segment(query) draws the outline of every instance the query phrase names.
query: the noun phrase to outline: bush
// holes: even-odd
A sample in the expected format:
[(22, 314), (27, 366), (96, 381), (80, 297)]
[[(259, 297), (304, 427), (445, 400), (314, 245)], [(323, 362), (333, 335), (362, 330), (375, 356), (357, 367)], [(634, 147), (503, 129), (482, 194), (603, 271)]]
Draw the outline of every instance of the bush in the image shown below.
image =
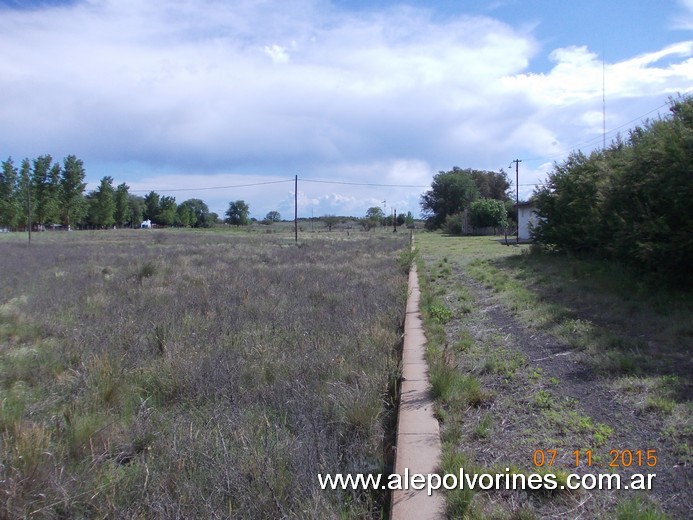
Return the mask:
[(555, 250), (573, 253), (586, 253), (608, 259), (687, 287), (693, 286), (693, 273), (688, 266), (693, 253), (693, 213), (690, 208), (692, 198), (691, 179), (693, 140), (693, 97), (685, 97), (671, 102), (669, 117), (647, 122), (644, 127), (631, 130), (627, 141), (616, 140), (608, 149), (593, 153), (588, 157), (580, 152), (574, 153), (563, 163), (555, 165), (545, 185), (534, 194), (539, 222), (533, 229), (533, 238), (538, 242)]
[(507, 212), (505, 203), (501, 200), (487, 199), (480, 199), (471, 203), (469, 211), (470, 224), (475, 228), (503, 228), (507, 226)]
[(463, 213), (454, 213), (456, 214), (449, 215), (445, 217), (445, 221), (443, 227), (444, 232), (451, 235), (460, 235), (462, 232), (462, 223)]

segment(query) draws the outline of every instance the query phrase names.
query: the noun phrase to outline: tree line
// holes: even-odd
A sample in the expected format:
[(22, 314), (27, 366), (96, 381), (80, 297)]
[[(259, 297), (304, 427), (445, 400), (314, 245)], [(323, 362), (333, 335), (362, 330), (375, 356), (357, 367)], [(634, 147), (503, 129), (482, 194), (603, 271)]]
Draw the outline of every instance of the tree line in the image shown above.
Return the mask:
[(200, 199), (189, 199), (177, 205), (175, 197), (160, 195), (153, 191), (143, 197), (129, 192), (129, 187), (125, 182), (114, 186), (114, 179), (108, 175), (102, 178), (97, 189), (86, 194), (85, 172), (83, 161), (71, 154), (61, 162), (54, 162), (50, 154), (46, 154), (32, 160), (25, 158), (17, 168), (11, 157), (2, 163), (0, 174), (0, 227), (12, 230), (25, 229), (30, 221), (33, 227), (40, 229), (50, 226), (61, 226), (67, 229), (86, 228), (139, 227), (144, 220), (163, 226), (210, 227), (219, 221), (218, 215), (210, 211), (207, 205)]
[(65, 158), (62, 164), (54, 163), (51, 155), (43, 155), (32, 161), (24, 159), (18, 169), (11, 158), (2, 162), (2, 168), (0, 172), (0, 227), (15, 229), (26, 225), (31, 213), (33, 221), (41, 225), (48, 223), (63, 223), (68, 226), (76, 224), (85, 216), (83, 195), (86, 185), (84, 181), (85, 173), (82, 161), (71, 155)]
[(575, 254), (587, 254), (613, 261), (691, 287), (693, 281), (690, 266), (693, 255), (693, 109), (693, 98), (689, 96), (670, 100), (669, 114), (630, 130), (626, 139), (618, 137), (606, 148), (587, 155), (579, 151), (572, 153), (564, 162), (555, 164), (544, 186), (536, 191), (533, 198), (537, 208), (538, 222), (532, 232), (535, 241), (550, 249)]
[[(144, 196), (132, 194), (126, 182), (115, 185), (112, 177), (104, 176), (95, 190), (86, 193), (85, 172), (83, 161), (72, 155), (65, 158), (62, 163), (53, 161), (52, 155), (46, 154), (32, 160), (25, 158), (18, 168), (11, 157), (2, 162), (0, 173), (0, 228), (11, 230), (26, 229), (30, 221), (33, 229), (42, 229), (59, 226), (66, 229), (103, 229), (115, 227), (139, 227), (145, 221), (150, 221), (153, 225), (205, 228), (224, 222), (230, 225), (243, 226), (251, 224), (256, 219), (251, 219), (249, 205), (243, 200), (231, 201), (222, 221), (201, 199), (189, 199), (179, 204), (174, 197), (161, 195), (153, 190)], [(385, 216), (382, 208), (374, 207), (367, 210), (366, 217), (357, 221), (366, 231), (379, 225), (390, 226), (394, 224), (394, 216)], [(326, 215), (320, 218), (329, 229), (347, 218)], [(269, 211), (263, 220), (262, 224), (271, 224), (282, 220), (278, 211)], [(411, 212), (397, 216), (397, 225), (411, 224), (414, 219)]]
[[(161, 195), (153, 191), (142, 197), (129, 192), (130, 188), (125, 182), (115, 185), (112, 177), (104, 176), (96, 189), (86, 194), (85, 171), (83, 162), (72, 154), (61, 162), (53, 162), (51, 155), (47, 154), (32, 160), (26, 158), (18, 168), (10, 157), (2, 163), (0, 174), (0, 228), (25, 229), (30, 220), (34, 228), (42, 229), (49, 226), (61, 226), (65, 228), (98, 229), (117, 227), (138, 227), (145, 219), (158, 226), (210, 227), (222, 222), (217, 214), (210, 211), (207, 205), (200, 199), (189, 199), (179, 204), (174, 197)], [(440, 172), (434, 178), (431, 190), (422, 196), (422, 205), (429, 229), (445, 226), (448, 231), (459, 230), (461, 215), (466, 209), (470, 209), (470, 222), (475, 228), (490, 227), (506, 227), (512, 206), (508, 193), (510, 185), (505, 172), (491, 172), (454, 167), (450, 172)], [(231, 225), (241, 226), (250, 224), (249, 207), (244, 200), (229, 202), (224, 221)], [(379, 225), (390, 226), (394, 225), (394, 215), (386, 216), (379, 207), (371, 207), (358, 222), (366, 231)], [(397, 225), (410, 225), (414, 219), (413, 214), (397, 215)], [(262, 222), (269, 224), (282, 220), (278, 212), (270, 211)], [(330, 230), (337, 221), (337, 217), (326, 215), (322, 218)]]

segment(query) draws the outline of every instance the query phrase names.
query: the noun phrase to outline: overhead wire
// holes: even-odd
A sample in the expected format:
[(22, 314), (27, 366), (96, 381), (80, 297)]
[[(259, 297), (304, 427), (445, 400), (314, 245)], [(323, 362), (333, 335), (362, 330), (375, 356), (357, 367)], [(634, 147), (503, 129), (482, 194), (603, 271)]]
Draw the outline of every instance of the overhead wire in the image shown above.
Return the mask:
[(370, 187), (390, 187), (413, 188), (427, 188), (431, 185), (417, 185), (395, 184), (362, 183), (339, 181), (332, 181), (312, 179), (298, 178), (299, 181), (307, 182), (312, 183), (333, 184), (340, 185), (363, 186)]
[(234, 185), (206, 187), (184, 188), (159, 189), (155, 190), (139, 189), (141, 190), (129, 190), (132, 192), (148, 192), (152, 191), (161, 192), (171, 192), (194, 191), (201, 191), (212, 190), (227, 189), (259, 186), (292, 182), (294, 182), (294, 179), (286, 179), (288, 180), (271, 181), (251, 183)]
[[(565, 156), (566, 154), (579, 149), (584, 146), (593, 144), (603, 139), (603, 136), (597, 136), (593, 138), (566, 148), (560, 152), (550, 156), (537, 157), (525, 159), (523, 161), (534, 161), (549, 160)], [(605, 135), (614, 133), (636, 122), (640, 121), (645, 117), (669, 105), (669, 101), (617, 127), (611, 129), (605, 132)]]
[[(174, 192), (195, 191), (214, 190), (240, 188), (295, 182), (295, 178), (283, 180), (260, 182), (241, 184), (223, 186), (182, 188), (160, 189), (150, 189), (128, 190), (131, 192), (148, 192), (152, 191), (159, 192)], [(335, 181), (316, 179), (310, 179), (299, 177), (298, 180), (302, 182), (341, 185), (372, 187), (387, 187), (410, 188), (429, 188), (431, 185), (388, 184), (368, 183), (364, 183), (340, 181)]]

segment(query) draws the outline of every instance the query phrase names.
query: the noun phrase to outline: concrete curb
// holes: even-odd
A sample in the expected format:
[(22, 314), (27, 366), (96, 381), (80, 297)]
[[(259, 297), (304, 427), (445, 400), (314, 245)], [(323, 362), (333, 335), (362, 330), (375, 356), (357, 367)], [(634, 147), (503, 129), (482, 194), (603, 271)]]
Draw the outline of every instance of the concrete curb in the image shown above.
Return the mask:
[[(420, 293), (416, 266), (412, 265), (409, 275), (409, 296), (406, 309), (404, 341), (402, 358), (403, 366), (403, 377), (400, 400), (396, 442), (397, 448), (395, 460), (394, 473), (403, 476), (417, 474), (428, 475), (437, 471), (441, 450), (438, 421), (433, 414), (433, 403), (428, 376), (428, 367), (425, 357), (425, 347), (426, 341), (419, 309)], [(435, 490), (429, 497), (427, 488), (419, 490), (411, 489), (394, 490), (392, 494), (391, 520), (424, 519), (435, 519), (444, 518), (444, 501), (442, 495)], [(403, 488), (406, 481), (402, 478)]]

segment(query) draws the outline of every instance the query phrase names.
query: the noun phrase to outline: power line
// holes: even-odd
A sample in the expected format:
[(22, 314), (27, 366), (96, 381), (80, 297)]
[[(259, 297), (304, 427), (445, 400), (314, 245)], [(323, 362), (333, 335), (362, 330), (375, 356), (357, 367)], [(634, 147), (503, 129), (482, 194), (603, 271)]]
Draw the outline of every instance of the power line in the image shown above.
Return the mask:
[(162, 189), (154, 190), (128, 190), (132, 192), (151, 192), (149, 191), (165, 192), (198, 191), (212, 190), (227, 189), (259, 186), (292, 182), (295, 180), (293, 179), (286, 179), (288, 180), (272, 181), (260, 182), (244, 184), (221, 186), (207, 187), (185, 188)]
[(300, 178), (298, 179), (304, 182), (317, 183), (327, 184), (344, 185), (358, 186), (377, 187), (390, 187), (413, 188), (429, 188), (431, 185), (415, 185), (393, 184), (360, 183), (353, 182), (335, 181), (331, 181), (311, 179)]
[[(250, 187), (295, 182), (295, 179), (286, 179), (286, 180), (259, 182), (233, 185), (206, 187), (184, 188), (158, 189), (150, 189), (128, 190), (131, 192), (151, 192), (149, 191), (163, 192), (204, 191)], [(387, 187), (410, 188), (429, 188), (431, 185), (417, 185), (395, 184), (362, 183), (341, 181), (333, 181), (314, 179), (298, 178), (302, 182), (341, 185), (373, 187)]]
[(593, 144), (605, 138), (606, 134), (610, 134), (641, 120), (645, 117), (669, 105), (669, 103), (667, 102), (623, 124), (619, 126), (604, 132), (603, 136), (598, 136), (583, 142), (574, 145), (568, 148), (565, 148), (562, 152), (549, 156), (529, 158), (524, 161), (530, 161), (549, 160), (564, 156), (565, 154), (587, 145)]

